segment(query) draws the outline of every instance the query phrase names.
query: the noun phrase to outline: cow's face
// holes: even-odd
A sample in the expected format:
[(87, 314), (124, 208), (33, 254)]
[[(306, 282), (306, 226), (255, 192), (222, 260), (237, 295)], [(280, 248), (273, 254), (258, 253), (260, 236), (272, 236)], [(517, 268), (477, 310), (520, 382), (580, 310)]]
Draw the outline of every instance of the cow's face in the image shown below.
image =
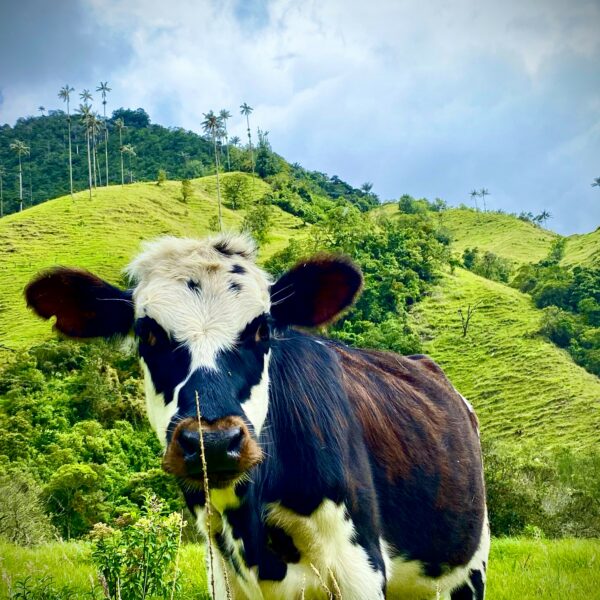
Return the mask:
[(44, 318), (57, 315), (56, 328), (72, 337), (90, 337), (135, 334), (144, 373), (148, 417), (165, 449), (163, 467), (189, 487), (201, 486), (205, 463), (210, 487), (226, 487), (239, 479), (262, 459), (261, 432), (268, 414), (269, 362), (274, 334), (291, 325), (314, 327), (329, 321), (353, 301), (361, 285), (361, 274), (347, 260), (325, 256), (301, 263), (272, 285), (269, 278), (254, 262), (255, 248), (251, 241), (241, 236), (221, 236), (202, 240), (163, 238), (149, 244), (127, 269), (134, 286), (131, 290), (121, 291), (87, 272), (70, 269), (55, 269), (38, 277), (28, 286), (26, 294), (29, 305)]

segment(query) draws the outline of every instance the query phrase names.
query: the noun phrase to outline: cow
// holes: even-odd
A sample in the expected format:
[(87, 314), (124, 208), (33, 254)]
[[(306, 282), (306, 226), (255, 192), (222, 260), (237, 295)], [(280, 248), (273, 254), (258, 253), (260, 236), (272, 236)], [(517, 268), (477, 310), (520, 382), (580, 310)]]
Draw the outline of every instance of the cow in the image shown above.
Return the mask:
[(345, 600), (410, 599), (483, 600), (490, 540), (477, 418), (468, 402), (457, 392), (436, 363), (424, 355), (402, 356), (382, 351), (356, 349), (314, 333), (351, 306), (362, 289), (362, 272), (346, 257), (322, 253), (300, 262), (274, 282), (256, 263), (256, 245), (244, 235), (224, 234), (199, 240), (165, 237), (149, 242), (126, 269), (133, 287), (124, 291), (83, 270), (55, 267), (38, 275), (25, 289), (27, 304), (42, 318), (56, 317), (55, 328), (73, 338), (134, 336), (144, 376), (148, 418), (164, 448), (163, 467), (176, 478), (201, 532), (211, 539), (208, 567), (216, 598), (250, 599), (341, 598)]

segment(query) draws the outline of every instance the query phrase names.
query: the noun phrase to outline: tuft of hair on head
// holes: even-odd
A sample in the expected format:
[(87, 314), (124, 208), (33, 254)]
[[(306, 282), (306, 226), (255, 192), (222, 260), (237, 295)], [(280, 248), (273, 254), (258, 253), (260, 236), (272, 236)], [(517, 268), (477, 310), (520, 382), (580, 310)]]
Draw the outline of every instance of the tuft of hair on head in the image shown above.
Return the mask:
[(257, 247), (252, 238), (246, 234), (224, 233), (200, 239), (186, 238), (179, 238), (172, 236), (165, 236), (143, 243), (141, 252), (131, 262), (125, 270), (132, 282), (137, 283), (153, 274), (171, 274), (184, 273), (182, 267), (203, 264), (208, 267), (214, 268), (222, 264), (224, 258), (241, 258), (254, 262), (257, 254)]

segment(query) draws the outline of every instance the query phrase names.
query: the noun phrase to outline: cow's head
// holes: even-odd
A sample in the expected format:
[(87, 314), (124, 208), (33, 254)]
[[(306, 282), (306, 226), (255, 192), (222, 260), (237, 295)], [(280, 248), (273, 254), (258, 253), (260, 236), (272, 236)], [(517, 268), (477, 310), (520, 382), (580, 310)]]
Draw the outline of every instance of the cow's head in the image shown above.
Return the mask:
[[(274, 283), (255, 263), (255, 245), (245, 236), (219, 236), (202, 240), (165, 238), (149, 243), (127, 269), (134, 288), (124, 291), (85, 271), (58, 267), (39, 275), (26, 288), (27, 304), (44, 318), (56, 317), (56, 328), (68, 336), (78, 338), (107, 337), (134, 334), (144, 372), (148, 417), (165, 449), (163, 467), (189, 486), (201, 486), (203, 471), (200, 448), (203, 443), (210, 487), (227, 487), (262, 460), (260, 433), (268, 414), (269, 360), (276, 333), (290, 326), (315, 327), (327, 323), (353, 302), (362, 284), (361, 272), (346, 259), (324, 255), (300, 263)], [(201, 416), (202, 440), (199, 435), (199, 412)]]

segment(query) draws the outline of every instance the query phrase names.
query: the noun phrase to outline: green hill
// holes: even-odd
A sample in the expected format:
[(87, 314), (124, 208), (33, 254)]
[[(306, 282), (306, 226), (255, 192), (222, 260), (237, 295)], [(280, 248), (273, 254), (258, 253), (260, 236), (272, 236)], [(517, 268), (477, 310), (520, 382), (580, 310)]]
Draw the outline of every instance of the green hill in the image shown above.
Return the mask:
[(586, 265), (591, 266), (600, 264), (600, 227), (594, 231), (586, 234), (568, 236), (565, 251), (565, 256), (561, 264), (568, 265)]
[[(576, 448), (591, 447), (600, 442), (600, 380), (575, 364), (567, 353), (536, 335), (541, 312), (533, 306), (530, 298), (511, 288), (460, 269), (453, 275), (447, 275), (434, 294), (420, 305), (414, 316), (426, 340), (425, 350), (443, 366), (453, 383), (477, 408), (484, 438), (502, 441), (508, 444), (533, 445), (548, 448), (572, 447)], [(477, 305), (467, 335), (463, 338), (459, 309), (466, 313), (467, 307)]]
[[(180, 201), (181, 182), (167, 181), (160, 187), (155, 184), (143, 183), (97, 189), (91, 201), (85, 191), (77, 194), (74, 201), (68, 196), (52, 200), (0, 220), (0, 335), (3, 345), (12, 348), (24, 347), (48, 337), (51, 333), (48, 325), (35, 317), (26, 309), (23, 299), (24, 286), (36, 272), (53, 265), (72, 265), (90, 269), (110, 281), (120, 281), (122, 269), (139, 249), (140, 241), (166, 234), (185, 236), (201, 236), (209, 233), (209, 219), (217, 214), (215, 176), (193, 180), (194, 197), (187, 205)], [(268, 245), (261, 255), (266, 257), (286, 245), (289, 238), (300, 233), (301, 223), (299, 219), (274, 207), (273, 231)], [(238, 229), (245, 211), (233, 211), (223, 208), (224, 227)], [(254, 183), (261, 196), (270, 186), (257, 178)]]

